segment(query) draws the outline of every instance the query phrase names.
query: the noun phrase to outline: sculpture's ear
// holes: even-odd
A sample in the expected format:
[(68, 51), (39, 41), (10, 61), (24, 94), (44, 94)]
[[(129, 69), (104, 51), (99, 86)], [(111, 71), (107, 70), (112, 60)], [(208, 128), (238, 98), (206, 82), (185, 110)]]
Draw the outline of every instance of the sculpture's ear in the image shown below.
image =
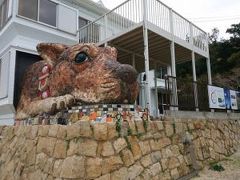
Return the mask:
[(48, 43), (41, 43), (37, 45), (37, 50), (39, 54), (43, 59), (43, 60), (47, 61), (53, 65), (57, 63), (59, 60), (60, 55), (69, 47), (67, 46), (62, 44)]

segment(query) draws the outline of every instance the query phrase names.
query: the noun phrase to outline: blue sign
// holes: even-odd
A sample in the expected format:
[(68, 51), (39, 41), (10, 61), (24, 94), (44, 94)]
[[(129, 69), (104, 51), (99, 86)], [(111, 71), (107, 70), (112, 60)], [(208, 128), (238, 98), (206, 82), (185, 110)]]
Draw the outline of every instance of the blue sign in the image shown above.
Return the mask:
[(226, 109), (229, 109), (230, 111), (231, 107), (231, 101), (230, 90), (226, 88), (224, 88), (224, 97), (225, 101)]

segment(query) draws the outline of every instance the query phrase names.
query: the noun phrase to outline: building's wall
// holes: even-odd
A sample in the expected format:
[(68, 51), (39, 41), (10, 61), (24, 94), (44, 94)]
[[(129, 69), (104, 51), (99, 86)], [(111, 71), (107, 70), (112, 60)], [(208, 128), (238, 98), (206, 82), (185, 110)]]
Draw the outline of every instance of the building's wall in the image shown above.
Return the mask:
[(4, 51), (0, 57), (1, 61), (1, 73), (0, 77), (1, 77), (0, 87), (0, 92), (1, 96), (0, 101), (0, 124), (2, 125), (6, 124), (7, 125), (13, 125), (14, 123), (14, 119), (13, 121), (15, 109), (14, 110), (13, 101), (14, 82), (15, 66), (15, 50), (9, 47)]
[[(116, 131), (116, 124), (112, 123), (89, 123), (89, 121), (81, 121), (79, 124), (70, 126), (61, 126), (57, 125), (49, 126), (30, 126), (0, 127), (0, 169), (1, 179), (53, 179), (57, 178), (72, 179), (132, 179), (176, 179), (193, 172), (194, 162), (201, 168), (206, 164), (210, 162), (217, 162), (234, 153), (239, 143), (240, 134), (239, 131), (240, 126), (239, 121), (227, 119), (221, 120), (201, 120), (193, 119), (189, 120), (179, 119), (167, 119), (170, 121), (155, 121), (151, 122), (133, 121), (123, 124), (121, 131)], [(192, 146), (182, 143), (186, 137), (187, 132), (190, 142), (192, 138)], [(193, 154), (189, 153), (192, 149)]]
[(14, 114), (12, 113), (10, 114), (0, 115), (0, 126), (6, 125), (10, 126), (14, 125)]

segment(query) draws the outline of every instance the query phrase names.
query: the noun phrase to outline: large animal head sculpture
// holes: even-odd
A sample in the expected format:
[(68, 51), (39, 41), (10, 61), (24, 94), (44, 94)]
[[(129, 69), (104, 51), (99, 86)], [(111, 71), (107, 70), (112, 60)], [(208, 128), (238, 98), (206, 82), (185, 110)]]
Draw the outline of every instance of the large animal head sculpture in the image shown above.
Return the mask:
[(117, 55), (116, 49), (112, 47), (98, 47), (93, 44), (78, 44), (70, 47), (61, 44), (41, 43), (36, 47), (43, 60), (33, 64), (27, 69), (23, 80), (23, 84), (19, 103), (17, 109), (16, 119), (22, 119), (35, 116), (44, 112), (49, 113), (53, 113), (67, 107), (71, 107), (74, 102), (80, 102), (88, 104), (101, 103), (133, 103), (138, 95), (138, 84), (136, 80), (137, 76), (136, 70), (130, 65), (121, 64), (116, 61)]

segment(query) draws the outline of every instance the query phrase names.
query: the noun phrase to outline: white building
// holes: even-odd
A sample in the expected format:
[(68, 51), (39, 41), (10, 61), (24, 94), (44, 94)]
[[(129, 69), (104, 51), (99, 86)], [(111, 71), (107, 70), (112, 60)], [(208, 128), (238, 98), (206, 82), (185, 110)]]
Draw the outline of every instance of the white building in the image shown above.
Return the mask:
[(20, 84), (22, 75), (27, 66), (39, 60), (36, 49), (36, 45), (41, 42), (54, 42), (72, 45), (78, 43), (79, 39), (77, 31), (80, 27), (86, 25), (88, 22), (93, 20), (107, 12), (107, 9), (89, 0), (73, 0), (69, 1), (60, 0), (62, 1), (52, 0), (0, 0), (0, 79), (0, 124), (13, 124), (15, 109), (19, 96)]
[[(119, 51), (119, 55), (118, 60), (122, 63), (127, 63), (131, 64), (140, 72), (146, 72), (146, 80), (144, 83), (144, 91), (139, 103), (143, 106), (150, 108), (151, 114), (157, 116), (157, 112), (158, 102), (151, 103), (159, 94), (152, 92), (158, 90), (158, 84), (151, 89), (150, 79), (155, 77), (149, 70), (163, 67), (168, 69), (168, 74), (176, 78), (176, 71), (175, 64), (183, 61), (192, 60), (193, 64), (193, 74), (196, 81), (195, 66), (195, 57), (205, 57), (207, 61), (209, 84), (211, 84), (210, 64), (207, 39), (206, 33), (197, 27), (167, 6), (157, 0), (129, 0), (114, 9), (110, 11), (100, 4), (95, 3), (90, 0), (0, 0), (0, 124), (13, 124), (14, 120), (15, 108), (19, 100), (21, 79), (25, 69), (31, 64), (39, 60), (36, 50), (36, 45), (41, 42), (51, 42), (62, 43), (71, 45), (80, 42), (94, 42), (100, 45), (114, 45)], [(172, 87), (172, 100), (177, 106), (177, 89)]]

